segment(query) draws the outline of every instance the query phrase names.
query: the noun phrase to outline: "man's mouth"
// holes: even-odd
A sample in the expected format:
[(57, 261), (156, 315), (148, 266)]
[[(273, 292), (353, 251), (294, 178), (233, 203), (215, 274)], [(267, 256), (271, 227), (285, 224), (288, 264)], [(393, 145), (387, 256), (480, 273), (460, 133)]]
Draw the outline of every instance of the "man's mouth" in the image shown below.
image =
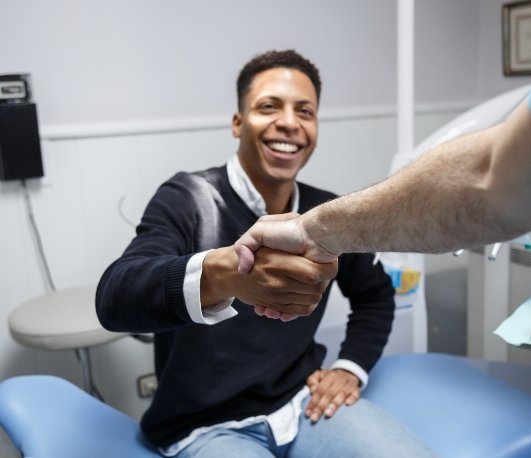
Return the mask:
[(295, 154), (299, 151), (301, 147), (295, 144), (291, 143), (272, 141), (268, 142), (265, 142), (268, 148), (276, 152), (285, 153)]

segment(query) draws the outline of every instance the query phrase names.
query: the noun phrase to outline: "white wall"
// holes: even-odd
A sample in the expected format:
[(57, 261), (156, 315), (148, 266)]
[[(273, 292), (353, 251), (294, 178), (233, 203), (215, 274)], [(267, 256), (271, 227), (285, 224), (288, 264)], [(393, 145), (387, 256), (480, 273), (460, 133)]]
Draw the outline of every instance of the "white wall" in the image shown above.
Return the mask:
[[(304, 0), (260, 2), (256, 0), (196, 1), (112, 1), (23, 0), (16, 2), (0, 1), (0, 38), (1, 46), (0, 73), (31, 72), (41, 125), (45, 179), (30, 181), (30, 195), (57, 288), (96, 283), (103, 269), (122, 251), (134, 232), (118, 215), (117, 204), (124, 195), (123, 210), (135, 222), (158, 184), (176, 170), (191, 170), (222, 163), (236, 148), (227, 126), (235, 104), (234, 80), (242, 64), (255, 53), (274, 48), (295, 47), (319, 65), (324, 83), (321, 114), (322, 120), (318, 149), (300, 179), (342, 194), (386, 177), (396, 140), (395, 98), (396, 34), (396, 3), (389, 0), (336, 0), (332, 2)], [(486, 77), (488, 73), (501, 71), (501, 56), (485, 56), (483, 43), (499, 41), (500, 31), (488, 25), (500, 20), (493, 1), (425, 0), (417, 2), (416, 36), (417, 40), (417, 141), (470, 105), (515, 83)], [(8, 314), (19, 302), (46, 291), (29, 228), (19, 183), (0, 183), (0, 323), (0, 379), (23, 373), (56, 373), (80, 383), (79, 374), (73, 354), (37, 352), (20, 347), (11, 340), (5, 323)], [(135, 377), (152, 370), (151, 347), (125, 339), (94, 351), (95, 373), (102, 389), (117, 406), (137, 417), (148, 403), (136, 398)], [(86, 132), (100, 132), (98, 137), (86, 137)]]
[(480, 19), (479, 11), (482, 0), (416, 0), (415, 5), (415, 96), (418, 103), (438, 103), (450, 100), (468, 100), (478, 97), (477, 78)]
[[(242, 64), (253, 55), (266, 49), (294, 47), (312, 59), (321, 68), (324, 85), (322, 105), (323, 109), (395, 104), (396, 77), (396, 2), (389, 0), (335, 0), (331, 3), (317, 0), (270, 1), (266, 5), (258, 0), (201, 0), (193, 2), (162, 0), (112, 1), (22, 0), (18, 2), (0, 1), (0, 35), (9, 46), (3, 46), (0, 73), (31, 72), (41, 123), (46, 126), (66, 123), (120, 121), (230, 114), (234, 108), (234, 80)], [(479, 0), (424, 0), (416, 2), (416, 50), (417, 102), (424, 103), (470, 100), (477, 96), (477, 75), (480, 17), (492, 15)]]
[[(361, 104), (390, 103), (394, 100), (395, 34), (395, 3), (383, 0), (367, 2), (362, 1), (336, 0), (332, 3), (313, 0), (273, 0), (266, 3), (258, 0), (190, 1), (159, 0), (73, 1), (61, 0), (9, 2), (2, 0), (0, 34), (10, 46), (3, 46), (0, 73), (29, 71), (33, 76), (35, 97), (39, 102), (41, 121), (46, 124), (230, 114), (235, 106), (235, 78), (243, 63), (257, 53), (268, 49), (294, 47), (307, 55), (321, 67), (326, 88), (323, 97), (323, 106), (346, 107)], [(367, 52), (366, 43), (371, 43), (375, 52)]]

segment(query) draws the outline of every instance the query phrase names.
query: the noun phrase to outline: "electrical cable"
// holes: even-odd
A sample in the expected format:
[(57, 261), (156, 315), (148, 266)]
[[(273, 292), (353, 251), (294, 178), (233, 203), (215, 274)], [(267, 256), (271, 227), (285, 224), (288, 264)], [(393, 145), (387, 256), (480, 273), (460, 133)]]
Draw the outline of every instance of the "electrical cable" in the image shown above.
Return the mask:
[(122, 220), (132, 227), (136, 227), (136, 224), (131, 221), (125, 214), (123, 211), (123, 204), (126, 198), (126, 196), (125, 195), (120, 198), (118, 203), (117, 206), (118, 213)]
[(23, 178), (21, 181), (27, 208), (28, 216), (30, 223), (31, 228), (33, 232), (37, 245), (39, 256), (43, 266), (46, 280), (51, 291), (57, 291), (53, 280), (51, 274), (47, 260), (44, 250), (41, 238), (37, 224), (34, 216), (30, 197), (28, 191), (26, 183)]

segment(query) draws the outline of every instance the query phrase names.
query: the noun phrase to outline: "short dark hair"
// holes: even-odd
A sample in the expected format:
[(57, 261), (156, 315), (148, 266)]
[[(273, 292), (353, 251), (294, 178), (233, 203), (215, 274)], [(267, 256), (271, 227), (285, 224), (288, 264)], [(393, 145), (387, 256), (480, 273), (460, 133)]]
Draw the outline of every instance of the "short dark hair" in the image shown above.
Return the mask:
[(260, 73), (275, 68), (290, 68), (298, 70), (305, 74), (310, 79), (314, 86), (316, 93), (318, 103), (320, 98), (321, 86), (319, 71), (313, 63), (292, 49), (281, 51), (272, 50), (256, 56), (245, 65), (240, 72), (237, 81), (237, 96), (238, 108), (240, 112), (243, 107), (243, 99), (245, 98), (255, 76)]

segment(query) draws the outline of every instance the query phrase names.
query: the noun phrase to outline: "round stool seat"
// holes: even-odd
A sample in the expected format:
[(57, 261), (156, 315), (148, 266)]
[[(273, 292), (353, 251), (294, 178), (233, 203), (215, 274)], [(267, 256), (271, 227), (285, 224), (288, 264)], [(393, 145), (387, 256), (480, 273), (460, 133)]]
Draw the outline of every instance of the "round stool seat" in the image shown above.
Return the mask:
[(100, 345), (119, 339), (127, 334), (111, 332), (104, 329), (98, 320), (95, 309), (95, 286), (89, 286), (65, 289), (42, 295), (29, 300), (21, 304), (11, 312), (8, 319), (9, 329), (14, 340), (23, 345), (36, 348), (50, 350), (69, 350)]

